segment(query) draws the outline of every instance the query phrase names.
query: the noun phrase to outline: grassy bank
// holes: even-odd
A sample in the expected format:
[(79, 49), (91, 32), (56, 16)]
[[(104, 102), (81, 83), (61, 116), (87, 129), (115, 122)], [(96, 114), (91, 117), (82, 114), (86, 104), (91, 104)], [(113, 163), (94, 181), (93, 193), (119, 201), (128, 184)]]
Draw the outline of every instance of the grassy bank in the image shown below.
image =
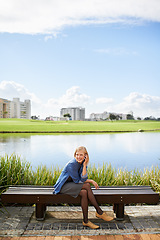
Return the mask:
[(139, 131), (140, 128), (143, 131), (160, 131), (160, 121), (140, 121), (136, 120), (132, 121), (133, 120), (111, 121), (97, 121), (99, 122), (91, 121), (37, 121), (33, 120), (15, 119), (0, 119), (0, 133), (12, 133), (16, 132), (16, 133), (20, 132), (35, 133), (49, 133), (78, 132), (76, 133), (83, 132), (134, 132)]
[[(53, 167), (48, 169), (46, 166), (40, 166), (35, 170), (33, 170), (30, 163), (23, 160), (18, 156), (13, 154), (14, 155), (8, 156), (9, 155), (0, 156), (0, 182), (1, 190), (6, 187), (10, 185), (49, 185), (53, 186), (60, 174), (62, 169)], [(104, 164), (102, 167), (98, 168), (94, 166), (89, 166), (88, 171), (88, 178), (94, 179), (100, 186), (107, 186), (130, 185), (150, 185), (155, 191), (160, 192), (160, 169), (157, 167), (153, 167), (149, 169), (140, 170), (136, 169), (132, 171), (129, 171), (125, 169), (115, 169), (110, 165)]]

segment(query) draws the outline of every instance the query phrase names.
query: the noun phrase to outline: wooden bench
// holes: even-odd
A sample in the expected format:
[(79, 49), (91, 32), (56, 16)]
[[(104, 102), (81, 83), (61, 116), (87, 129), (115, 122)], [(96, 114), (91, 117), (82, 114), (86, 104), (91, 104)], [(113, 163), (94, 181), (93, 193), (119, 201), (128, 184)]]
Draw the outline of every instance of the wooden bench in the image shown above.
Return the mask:
[[(3, 203), (15, 203), (32, 204), (36, 204), (36, 216), (37, 220), (44, 220), (45, 216), (46, 206), (52, 204), (59, 204), (63, 203), (74, 204), (80, 204), (80, 197), (74, 198), (68, 195), (64, 194), (60, 194), (54, 195), (53, 192), (53, 187), (49, 186), (27, 186), (11, 186), (1, 195), (1, 199)], [(138, 203), (155, 204), (159, 202), (159, 194), (154, 192), (149, 186), (106, 186), (101, 187), (97, 190), (94, 188), (92, 188), (94, 194), (99, 204), (113, 204), (113, 209), (116, 215), (117, 220), (123, 220), (124, 216), (124, 208), (125, 204)]]

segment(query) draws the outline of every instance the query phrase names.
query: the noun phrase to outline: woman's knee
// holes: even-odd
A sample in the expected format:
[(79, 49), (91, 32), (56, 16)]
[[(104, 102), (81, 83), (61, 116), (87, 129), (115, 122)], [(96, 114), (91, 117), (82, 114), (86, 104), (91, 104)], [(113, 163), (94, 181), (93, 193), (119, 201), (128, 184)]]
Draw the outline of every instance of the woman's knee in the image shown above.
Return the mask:
[(88, 194), (87, 193), (86, 189), (82, 189), (79, 194), (81, 197), (87, 197)]
[(84, 183), (83, 186), (83, 188), (87, 190), (87, 191), (90, 190), (91, 190), (91, 188), (90, 183)]

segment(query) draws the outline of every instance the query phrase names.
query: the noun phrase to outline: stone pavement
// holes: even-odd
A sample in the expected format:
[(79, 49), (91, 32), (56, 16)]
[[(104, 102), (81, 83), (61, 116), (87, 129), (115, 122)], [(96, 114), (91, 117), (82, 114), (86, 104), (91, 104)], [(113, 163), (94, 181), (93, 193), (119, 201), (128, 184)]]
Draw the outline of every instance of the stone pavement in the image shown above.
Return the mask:
[[(137, 233), (142, 234), (153, 233), (160, 234), (160, 204), (156, 205), (130, 206), (125, 206), (125, 217), (123, 221), (118, 221), (115, 219), (110, 222), (106, 222), (102, 220), (95, 217), (95, 211), (93, 207), (89, 207), (89, 219), (100, 226), (100, 229), (94, 230), (82, 226), (82, 218), (81, 207), (63, 206), (47, 207), (47, 212), (46, 217), (44, 221), (36, 221), (35, 216), (34, 207), (12, 207), (0, 208), (0, 237), (19, 236), (23, 236), (27, 237), (32, 236), (77, 236), (106, 235), (106, 234), (110, 235), (137, 234)], [(115, 217), (111, 206), (103, 206), (102, 209), (109, 215)]]

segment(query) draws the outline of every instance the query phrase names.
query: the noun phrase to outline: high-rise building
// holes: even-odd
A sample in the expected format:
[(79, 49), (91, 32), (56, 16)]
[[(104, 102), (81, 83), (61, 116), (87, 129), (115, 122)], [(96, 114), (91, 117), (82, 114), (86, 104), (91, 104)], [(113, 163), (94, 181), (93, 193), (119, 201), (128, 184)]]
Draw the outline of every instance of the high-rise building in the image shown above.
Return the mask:
[(85, 108), (79, 107), (74, 107), (70, 108), (62, 108), (60, 112), (60, 116), (61, 118), (64, 117), (65, 114), (70, 114), (72, 120), (85, 120)]
[(4, 99), (0, 98), (0, 118), (15, 118), (30, 119), (31, 117), (31, 102), (30, 100), (26, 100), (23, 102), (21, 102), (19, 98), (13, 98), (13, 101), (11, 101)]
[(12, 102), (6, 99), (0, 98), (0, 118), (10, 118), (10, 104)]

